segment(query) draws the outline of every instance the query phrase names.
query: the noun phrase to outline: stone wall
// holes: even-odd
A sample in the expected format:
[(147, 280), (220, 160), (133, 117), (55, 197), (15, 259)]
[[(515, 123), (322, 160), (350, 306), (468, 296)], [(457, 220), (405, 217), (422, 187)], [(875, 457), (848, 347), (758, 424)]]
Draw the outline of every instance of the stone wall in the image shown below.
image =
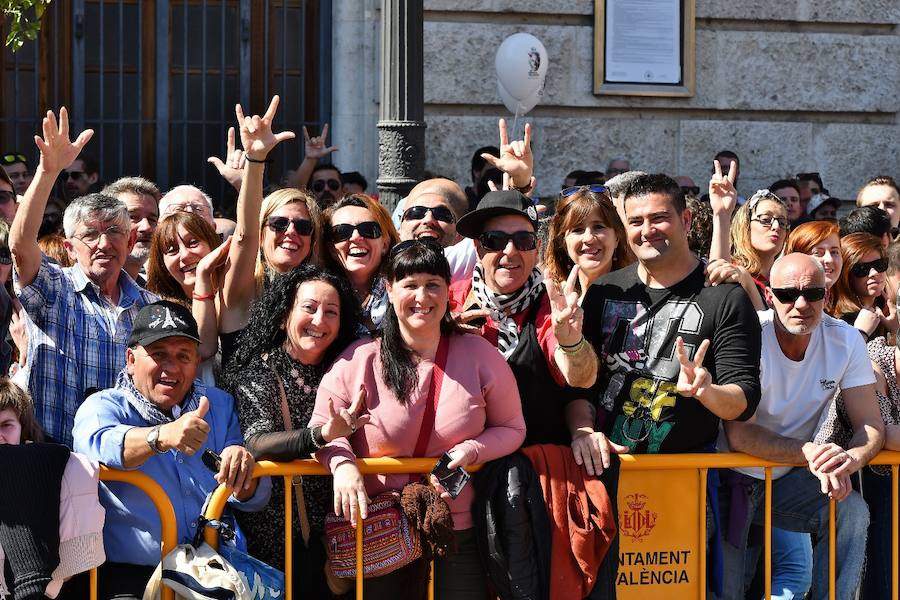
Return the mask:
[[(509, 115), (496, 92), (495, 50), (506, 36), (521, 31), (532, 33), (546, 45), (550, 61), (543, 102), (525, 117), (533, 123), (536, 170), (541, 195), (556, 193), (567, 171), (577, 168), (603, 170), (611, 156), (629, 156), (634, 167), (649, 171), (692, 176), (699, 186), (705, 186), (714, 152), (728, 147), (743, 159), (739, 189), (745, 196), (785, 175), (803, 171), (819, 171), (833, 195), (849, 199), (865, 179), (876, 174), (900, 175), (900, 0), (802, 0), (725, 2), (696, 0), (696, 89), (693, 98), (597, 96), (592, 93), (594, 1), (588, 0), (425, 0), (425, 80), (427, 169), (467, 184), (470, 155), (478, 146), (497, 143), (497, 118)], [(373, 170), (371, 139), (344, 151), (341, 138), (342, 154), (336, 160), (343, 167), (345, 158), (365, 161), (365, 168)], [(353, 43), (377, 55), (377, 42), (357, 36), (347, 41), (336, 19), (335, 45), (343, 45), (350, 64)], [(356, 119), (352, 134), (358, 137), (361, 125), (374, 130), (378, 104), (370, 104), (370, 116)], [(374, 19), (377, 39), (378, 1), (367, 0), (365, 14)], [(335, 89), (335, 119), (341, 114)]]

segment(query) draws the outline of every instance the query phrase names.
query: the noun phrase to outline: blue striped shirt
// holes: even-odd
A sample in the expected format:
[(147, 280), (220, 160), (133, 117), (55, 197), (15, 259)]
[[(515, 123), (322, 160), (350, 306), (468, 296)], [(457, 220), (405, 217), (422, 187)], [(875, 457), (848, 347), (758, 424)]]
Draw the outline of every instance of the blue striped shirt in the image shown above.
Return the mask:
[(63, 268), (42, 256), (39, 272), (31, 285), (21, 288), (17, 285), (17, 295), (28, 315), (28, 349), (25, 369), (30, 393), (34, 401), (36, 415), (45, 432), (50, 438), (71, 448), (73, 444), (72, 432), (75, 413), (84, 400), (86, 392), (107, 389), (115, 385), (117, 375), (125, 365), (126, 341), (132, 329), (133, 320), (141, 308), (157, 299), (155, 295), (138, 287), (123, 270), (119, 277), (120, 297), (118, 306), (113, 306), (100, 292), (99, 287), (90, 281), (78, 265)]

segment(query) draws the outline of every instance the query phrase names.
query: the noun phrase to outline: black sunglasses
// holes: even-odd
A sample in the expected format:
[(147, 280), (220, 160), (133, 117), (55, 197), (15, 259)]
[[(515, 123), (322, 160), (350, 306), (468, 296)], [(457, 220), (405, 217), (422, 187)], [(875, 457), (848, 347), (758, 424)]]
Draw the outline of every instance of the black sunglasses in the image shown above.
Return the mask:
[(490, 251), (503, 251), (511, 240), (518, 251), (530, 251), (535, 249), (537, 245), (537, 238), (535, 233), (530, 231), (518, 231), (511, 234), (501, 231), (485, 231), (478, 238), (483, 248)]
[(560, 197), (565, 198), (583, 190), (595, 193), (604, 193), (608, 191), (606, 187), (600, 184), (590, 184), (592, 185), (574, 186), (563, 189), (560, 193)]
[(0, 157), (0, 160), (2, 160), (2, 164), (9, 166), (18, 163), (23, 163), (27, 165), (27, 158), (23, 154), (17, 153), (8, 153), (10, 154), (5, 154)]
[(287, 231), (291, 223), (293, 223), (295, 230), (299, 236), (311, 236), (314, 230), (313, 224), (310, 220), (299, 218), (292, 219), (282, 216), (270, 216), (267, 220), (267, 226), (272, 230), (279, 233), (283, 233)]
[(699, 195), (700, 191), (700, 186), (680, 186), (681, 191), (685, 194), (690, 194), (695, 196)]
[(875, 269), (877, 273), (882, 273), (886, 271), (888, 267), (888, 258), (880, 258), (875, 260), (854, 265), (851, 269), (851, 274), (856, 277), (864, 277), (868, 275), (871, 269)]
[(825, 287), (815, 287), (802, 289), (796, 288), (770, 288), (774, 296), (782, 303), (794, 303), (802, 296), (808, 302), (816, 302), (824, 299), (826, 292)]
[(456, 219), (450, 209), (444, 206), (428, 207), (417, 205), (409, 208), (403, 214), (402, 220), (420, 220), (424, 218), (428, 212), (431, 212), (433, 218), (439, 221), (447, 223), (455, 223)]
[(60, 176), (64, 181), (71, 179), (78, 180), (82, 177), (86, 175), (86, 173), (82, 171), (61, 171)]
[(355, 225), (351, 224), (342, 224), (334, 225), (331, 230), (333, 242), (343, 242), (349, 240), (352, 236), (354, 231), (358, 231), (359, 235), (368, 239), (379, 239), (382, 235), (382, 228), (376, 221), (366, 221)]
[(316, 180), (311, 184), (311, 188), (314, 192), (318, 193), (323, 192), (326, 186), (332, 191), (338, 191), (341, 187), (341, 182), (335, 179), (329, 179), (327, 180)]

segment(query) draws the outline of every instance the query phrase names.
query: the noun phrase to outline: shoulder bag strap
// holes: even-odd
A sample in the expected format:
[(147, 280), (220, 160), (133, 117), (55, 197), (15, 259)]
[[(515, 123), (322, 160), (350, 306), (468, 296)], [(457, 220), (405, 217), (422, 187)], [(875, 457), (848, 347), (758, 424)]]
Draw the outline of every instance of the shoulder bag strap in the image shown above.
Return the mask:
[(446, 367), (449, 344), (449, 335), (442, 335), (439, 344), (433, 369), (433, 374), (430, 386), (424, 415), (413, 455), (415, 457), (422, 457), (426, 456), (427, 449), (434, 427), (436, 410)]
[[(306, 509), (301, 476), (297, 475), (292, 477), (292, 482), (298, 515), (300, 520), (300, 527), (304, 545), (308, 547), (310, 536), (310, 528), (308, 516)], [(281, 378), (275, 370), (264, 359), (264, 364), (272, 373), (278, 385), (280, 397), (280, 405), (284, 427), (285, 431), (292, 431), (293, 428), (288, 405), (284, 386)]]

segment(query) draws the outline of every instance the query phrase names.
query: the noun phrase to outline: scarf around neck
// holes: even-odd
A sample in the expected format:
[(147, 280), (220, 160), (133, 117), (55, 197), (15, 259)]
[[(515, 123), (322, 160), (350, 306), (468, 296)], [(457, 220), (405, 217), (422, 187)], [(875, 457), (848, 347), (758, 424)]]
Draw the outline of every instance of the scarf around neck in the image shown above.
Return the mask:
[(498, 335), (498, 348), (502, 355), (507, 359), (511, 356), (518, 344), (519, 336), (519, 328), (512, 316), (523, 312), (540, 296), (543, 290), (543, 276), (537, 268), (533, 268), (524, 286), (515, 292), (508, 294), (500, 294), (488, 289), (484, 281), (483, 267), (479, 264), (475, 268), (473, 275), (472, 289), (479, 303), (483, 308), (491, 311), (491, 320), (497, 323)]
[[(129, 403), (149, 425), (162, 425), (172, 422), (176, 419), (165, 414), (154, 404), (145, 398), (134, 385), (133, 381), (124, 368), (117, 377), (115, 389), (123, 391)], [(184, 401), (180, 405), (182, 414), (197, 409), (200, 397), (206, 394), (206, 387), (199, 379), (195, 381)]]

